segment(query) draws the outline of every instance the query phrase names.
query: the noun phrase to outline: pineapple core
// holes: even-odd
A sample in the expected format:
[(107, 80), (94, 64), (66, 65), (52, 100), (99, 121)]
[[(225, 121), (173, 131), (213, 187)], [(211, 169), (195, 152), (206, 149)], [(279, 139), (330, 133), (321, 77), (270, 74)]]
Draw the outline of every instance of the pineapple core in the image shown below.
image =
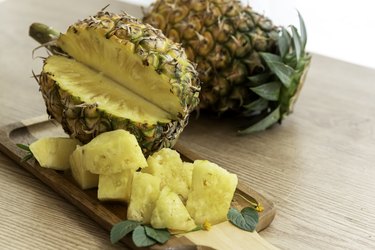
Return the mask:
[[(99, 72), (94, 70), (75, 60), (60, 56), (50, 56), (46, 61), (44, 68), (45, 72), (50, 74), (52, 79), (55, 80), (59, 87), (70, 93), (73, 96), (79, 96), (80, 101), (87, 103), (97, 103), (101, 109), (111, 114), (127, 118), (133, 121), (151, 124), (155, 124), (158, 122), (169, 122), (171, 118), (171, 114), (124, 87), (119, 84), (110, 78)], [(157, 91), (154, 96), (158, 96)]]
[[(119, 41), (119, 39), (114, 37), (107, 39), (100, 33), (105, 31), (98, 29), (94, 30), (79, 29), (79, 35), (76, 35), (70, 28), (67, 34), (62, 34), (59, 39), (58, 44), (63, 50), (78, 61), (94, 70), (106, 74), (100, 78), (105, 79), (107, 91), (98, 93), (113, 94), (115, 91), (128, 92), (129, 98), (131, 99), (128, 103), (138, 95), (137, 106), (141, 107), (146, 106), (140, 111), (136, 110), (134, 106), (133, 113), (139, 112), (142, 117), (144, 112), (149, 119), (153, 116), (158, 116), (159, 119), (176, 119), (179, 113), (183, 113), (183, 108), (178, 97), (172, 93), (168, 77), (155, 71), (153, 67), (149, 67), (143, 63), (140, 57), (134, 53), (135, 46), (132, 42)], [(114, 84), (118, 85), (113, 92), (109, 87)], [(85, 78), (81, 79), (86, 85)], [(93, 79), (89, 77), (87, 81)], [(123, 105), (121, 101), (118, 105)], [(119, 89), (126, 89), (122, 91)]]

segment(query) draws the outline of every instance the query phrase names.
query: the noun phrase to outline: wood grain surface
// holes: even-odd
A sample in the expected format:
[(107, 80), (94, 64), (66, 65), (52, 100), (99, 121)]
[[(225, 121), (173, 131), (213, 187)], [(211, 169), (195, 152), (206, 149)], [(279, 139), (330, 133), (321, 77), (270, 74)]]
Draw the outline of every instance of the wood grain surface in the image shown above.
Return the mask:
[[(193, 117), (179, 142), (200, 155), (227, 167), (231, 171), (236, 172), (241, 180), (266, 196), (275, 201), (278, 213), (270, 227), (259, 234), (269, 242), (282, 249), (375, 249), (375, 70), (346, 63), (314, 54), (306, 83), (292, 115), (285, 120), (281, 126), (276, 126), (267, 131), (243, 137), (236, 136), (233, 129), (237, 127), (235, 121), (221, 121), (202, 117), (196, 121)], [(110, 244), (107, 232), (73, 206), (16, 164), (8, 157), (0, 153), (0, 249), (119, 249), (123, 246)], [(47, 23), (61, 30), (65, 29), (72, 21), (94, 13), (111, 1), (80, 1), (5, 0), (0, 3), (0, 126), (44, 114), (45, 108), (36, 83), (31, 77), (31, 70), (40, 71), (40, 60), (33, 60), (30, 53), (38, 44), (27, 37), (28, 25), (35, 21)], [(111, 10), (121, 10), (125, 5), (113, 4)], [(130, 12), (141, 11), (133, 8)]]

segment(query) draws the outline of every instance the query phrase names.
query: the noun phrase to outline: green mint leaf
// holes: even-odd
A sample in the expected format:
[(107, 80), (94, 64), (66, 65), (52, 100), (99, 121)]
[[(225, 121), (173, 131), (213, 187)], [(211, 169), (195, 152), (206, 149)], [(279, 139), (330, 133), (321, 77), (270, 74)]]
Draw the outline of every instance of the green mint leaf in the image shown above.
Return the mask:
[(126, 221), (122, 221), (114, 225), (111, 230), (110, 235), (110, 239), (112, 244), (116, 243), (129, 233), (135, 229), (136, 227), (140, 225), (140, 223), (135, 221), (127, 220)]
[(145, 231), (147, 236), (153, 239), (159, 243), (163, 244), (170, 239), (171, 236), (168, 230), (166, 229), (155, 229), (151, 227), (145, 226)]
[(24, 156), (21, 160), (21, 162), (25, 162), (34, 157), (32, 153), (27, 154), (25, 157)]
[(132, 234), (132, 238), (134, 243), (137, 247), (147, 247), (156, 244), (157, 241), (148, 236), (147, 237), (146, 231), (144, 226), (138, 225), (134, 230)]
[(258, 222), (259, 218), (257, 211), (253, 208), (249, 207), (245, 207), (247, 208), (242, 209), (240, 213), (236, 208), (230, 208), (230, 209), (227, 216), (229, 221), (237, 227), (246, 231), (250, 231), (250, 232), (254, 231)]
[(250, 231), (254, 231), (259, 221), (259, 216), (257, 211), (252, 207), (246, 207), (241, 210), (241, 213), (245, 220), (247, 224), (250, 227)]
[(20, 144), (16, 144), (17, 146), (18, 147), (23, 150), (30, 152), (31, 152), (29, 146), (28, 145)]
[(28, 152), (28, 154), (27, 154), (21, 159), (21, 163), (24, 162), (25, 162), (34, 157), (34, 156), (30, 149), (28, 145), (20, 144), (16, 144), (18, 148), (19, 148)]

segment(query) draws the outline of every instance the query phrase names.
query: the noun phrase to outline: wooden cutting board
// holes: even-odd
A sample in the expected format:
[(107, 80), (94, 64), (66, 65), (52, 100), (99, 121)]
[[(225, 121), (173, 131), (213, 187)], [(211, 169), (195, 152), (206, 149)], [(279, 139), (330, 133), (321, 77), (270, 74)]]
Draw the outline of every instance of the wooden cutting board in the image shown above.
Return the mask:
[[(6, 154), (20, 165), (30, 172), (35, 176), (89, 216), (105, 229), (109, 231), (113, 225), (122, 220), (126, 219), (126, 206), (118, 203), (103, 203), (98, 201), (96, 197), (96, 189), (88, 190), (81, 190), (75, 183), (69, 174), (49, 169), (41, 168), (37, 162), (33, 159), (26, 162), (20, 162), (26, 152), (20, 149), (16, 145), (17, 143), (30, 144), (38, 138), (49, 136), (56, 136), (67, 137), (58, 123), (49, 119), (45, 116), (43, 116), (7, 125), (0, 128), (0, 150)], [(266, 228), (272, 221), (275, 215), (275, 208), (272, 202), (251, 188), (239, 183), (231, 205), (239, 209), (250, 205), (248, 201), (261, 203), (265, 210), (259, 214), (259, 222), (255, 232), (251, 233), (239, 229), (227, 222), (216, 225), (209, 231), (198, 231), (172, 237), (165, 245), (154, 245), (150, 249), (180, 250), (201, 249), (277, 249), (259, 236), (258, 232)], [(181, 155), (184, 160), (188, 161), (192, 161), (200, 157), (189, 150), (178, 145), (174, 147)], [(135, 248), (130, 237), (124, 237), (123, 242), (127, 247)]]

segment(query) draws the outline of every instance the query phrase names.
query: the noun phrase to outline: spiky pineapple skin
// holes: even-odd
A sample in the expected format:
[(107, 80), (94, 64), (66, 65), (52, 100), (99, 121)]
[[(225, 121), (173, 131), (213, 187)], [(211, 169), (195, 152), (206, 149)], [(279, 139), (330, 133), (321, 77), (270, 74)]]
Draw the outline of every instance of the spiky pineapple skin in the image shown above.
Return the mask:
[(205, 84), (202, 86), (200, 108), (222, 113), (229, 111), (243, 111), (243, 106), (259, 97), (249, 89), (247, 77), (264, 72), (267, 68), (258, 52), (266, 52), (276, 53), (277, 47), (278, 30), (272, 23), (270, 19), (256, 13), (249, 6), (243, 7), (239, 1), (225, 0), (206, 1), (202, 0), (187, 1), (181, 0), (158, 0), (154, 4), (150, 12), (145, 15), (144, 21), (164, 31), (166, 35), (176, 42), (180, 42), (186, 50), (189, 59), (196, 62), (200, 78)]
[[(300, 23), (300, 34), (292, 24), (287, 28), (275, 26), (270, 19), (257, 13), (249, 6), (243, 6), (239, 0), (157, 0), (146, 14), (143, 20), (162, 30), (171, 39), (182, 44), (186, 49), (189, 59), (196, 62), (199, 76), (203, 83), (200, 98), (199, 109), (218, 116), (226, 115), (234, 119), (240, 129), (238, 134), (247, 134), (267, 129), (276, 123), (281, 123), (284, 118), (291, 113), (304, 82), (311, 60), (311, 55), (305, 51), (307, 36), (306, 30), (302, 16), (298, 12)], [(267, 61), (270, 57), (274, 56), (275, 61)]]
[[(72, 137), (86, 143), (101, 133), (118, 129), (124, 129), (135, 135), (145, 155), (149, 154), (165, 147), (172, 147), (188, 122), (189, 113), (199, 104), (200, 83), (195, 68), (186, 58), (185, 53), (178, 44), (173, 43), (162, 34), (160, 30), (154, 28), (149, 25), (142, 24), (139, 20), (124, 13), (120, 15), (102, 11), (95, 15), (76, 23), (69, 27), (65, 36), (76, 35), (80, 30), (89, 29), (99, 33), (107, 39), (112, 39), (119, 43), (132, 43), (134, 47), (134, 54), (142, 59), (144, 65), (152, 68), (160, 74), (169, 79), (170, 89), (179, 99), (182, 110), (176, 118), (167, 123), (160, 122), (155, 124), (136, 122), (108, 113), (95, 103), (85, 103), (77, 96), (73, 96), (68, 92), (61, 88), (51, 75), (43, 70), (37, 78), (47, 109), (48, 114), (62, 124), (63, 129)], [(61, 35), (56, 42), (58, 46), (61, 41)]]

